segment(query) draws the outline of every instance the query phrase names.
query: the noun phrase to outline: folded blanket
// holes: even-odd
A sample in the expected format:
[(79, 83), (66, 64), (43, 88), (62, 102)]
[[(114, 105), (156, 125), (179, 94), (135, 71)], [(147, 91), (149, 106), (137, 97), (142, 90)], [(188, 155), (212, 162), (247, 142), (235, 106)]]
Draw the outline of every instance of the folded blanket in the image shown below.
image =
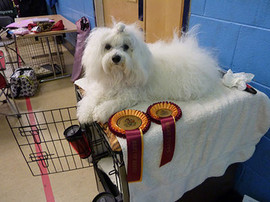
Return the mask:
[[(143, 178), (141, 182), (129, 183), (130, 197), (131, 201), (175, 201), (181, 197), (185, 192), (192, 189), (203, 182), (208, 177), (223, 175), (227, 167), (232, 163), (245, 161), (251, 157), (255, 149), (255, 146), (270, 127), (270, 100), (266, 95), (260, 92), (255, 95), (235, 89), (229, 89), (225, 87), (221, 87), (206, 98), (189, 102), (173, 101), (180, 106), (183, 112), (182, 118), (176, 122), (176, 145), (174, 155), (171, 162), (161, 167), (159, 167), (162, 150), (162, 130), (160, 125), (153, 123), (148, 131), (144, 136)], [(124, 157), (125, 165), (127, 165), (127, 145), (125, 139), (118, 138)], [(151, 103), (143, 103), (134, 107), (134, 109), (145, 111)]]

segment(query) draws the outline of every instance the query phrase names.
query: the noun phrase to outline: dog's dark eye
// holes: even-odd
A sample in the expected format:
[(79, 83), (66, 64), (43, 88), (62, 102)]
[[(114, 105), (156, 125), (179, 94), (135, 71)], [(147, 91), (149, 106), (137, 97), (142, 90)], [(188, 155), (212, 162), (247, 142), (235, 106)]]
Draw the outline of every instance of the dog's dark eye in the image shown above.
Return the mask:
[(111, 45), (110, 44), (106, 44), (105, 47), (106, 50), (110, 50), (111, 49)]
[(123, 45), (123, 50), (126, 51), (129, 49), (129, 46), (126, 44)]

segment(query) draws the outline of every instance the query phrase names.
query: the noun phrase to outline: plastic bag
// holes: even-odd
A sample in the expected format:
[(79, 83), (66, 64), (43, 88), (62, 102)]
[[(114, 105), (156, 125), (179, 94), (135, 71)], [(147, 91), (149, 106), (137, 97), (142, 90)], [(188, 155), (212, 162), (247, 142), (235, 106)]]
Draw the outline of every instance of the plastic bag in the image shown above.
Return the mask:
[(237, 87), (239, 89), (237, 90), (242, 90), (242, 91), (246, 89), (246, 83), (247, 83), (251, 82), (255, 75), (254, 74), (241, 72), (242, 73), (233, 73), (230, 68), (225, 75), (223, 77), (222, 81), (224, 85), (231, 88), (233, 87)]

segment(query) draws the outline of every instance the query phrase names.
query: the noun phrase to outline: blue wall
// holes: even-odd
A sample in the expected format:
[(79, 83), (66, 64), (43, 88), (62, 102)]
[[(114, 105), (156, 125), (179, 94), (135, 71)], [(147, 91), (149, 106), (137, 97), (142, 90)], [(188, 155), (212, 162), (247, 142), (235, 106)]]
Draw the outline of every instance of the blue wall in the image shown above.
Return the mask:
[[(222, 68), (227, 69), (231, 69), (235, 72), (249, 72), (255, 74), (255, 80), (252, 85), (265, 93), (270, 97), (270, 0), (218, 0), (192, 0), (189, 27), (199, 24), (201, 25), (198, 36), (200, 45), (213, 49), (217, 56)], [(247, 161), (241, 164), (238, 171), (235, 188), (242, 195), (246, 194), (260, 201), (270, 201), (270, 129), (267, 134), (263, 137), (257, 146), (254, 155)]]
[[(94, 7), (93, 0), (58, 0), (58, 2), (56, 4), (57, 14), (60, 14), (69, 20), (74, 23), (82, 17), (85, 16), (90, 20), (91, 29), (93, 29), (95, 26), (95, 20)], [(67, 34), (67, 40), (69, 40), (75, 47), (76, 43), (76, 34), (74, 33), (72, 34)]]
[(239, 193), (248, 195), (259, 201), (270, 201), (270, 137), (269, 139), (270, 130), (267, 135), (263, 137), (256, 147), (256, 150), (252, 157), (238, 168), (237, 178), (236, 181), (235, 188)]
[(191, 0), (191, 14), (189, 28), (199, 23), (201, 26), (199, 36), (200, 43), (202, 46), (211, 48), (217, 55), (221, 66), (225, 69), (231, 69), (235, 72), (249, 72), (255, 74), (254, 82), (252, 84), (253, 86), (266, 93), (270, 98), (270, 0), (244, 0)]
[(71, 0), (58, 0), (58, 1), (57, 5), (56, 3), (57, 13), (62, 15), (69, 20), (74, 23), (79, 19), (84, 16), (88, 17), (90, 21), (91, 25), (91, 27), (94, 27), (95, 25), (95, 16), (94, 11), (93, 0), (75, 0), (77, 1)]

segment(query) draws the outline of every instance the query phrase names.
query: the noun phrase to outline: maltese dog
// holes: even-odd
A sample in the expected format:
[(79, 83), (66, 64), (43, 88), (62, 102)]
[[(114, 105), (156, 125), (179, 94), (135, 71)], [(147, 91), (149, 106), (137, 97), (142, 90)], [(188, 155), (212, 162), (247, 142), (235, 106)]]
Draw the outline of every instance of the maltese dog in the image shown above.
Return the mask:
[(185, 101), (197, 99), (206, 95), (220, 82), (217, 63), (207, 51), (200, 48), (193, 32), (184, 33), (180, 39), (175, 35), (174, 39), (170, 42), (159, 41), (152, 44), (146, 44), (143, 38), (143, 34), (135, 24), (131, 25), (126, 25), (122, 23), (117, 23), (111, 28), (97, 28), (89, 35), (83, 55), (82, 62), (85, 72), (84, 77), (87, 79), (88, 87), (85, 91), (85, 96), (78, 103), (77, 116), (80, 123), (89, 123), (95, 121), (104, 123), (108, 121), (109, 117), (116, 112), (133, 106), (140, 102), (149, 101), (180, 100)]

